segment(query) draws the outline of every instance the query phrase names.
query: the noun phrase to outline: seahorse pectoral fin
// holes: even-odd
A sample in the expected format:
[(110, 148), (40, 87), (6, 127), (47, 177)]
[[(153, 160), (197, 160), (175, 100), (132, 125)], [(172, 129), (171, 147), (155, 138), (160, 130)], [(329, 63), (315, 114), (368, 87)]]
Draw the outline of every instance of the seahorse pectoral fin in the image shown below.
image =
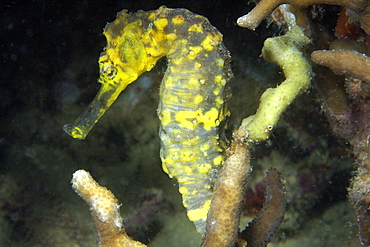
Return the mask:
[(116, 100), (119, 95), (125, 88), (127, 84), (123, 86), (123, 85), (102, 84), (101, 88), (93, 100), (81, 115), (77, 118), (73, 124), (65, 124), (63, 127), (64, 132), (76, 139), (85, 139), (90, 131), (100, 118), (105, 112), (112, 104)]

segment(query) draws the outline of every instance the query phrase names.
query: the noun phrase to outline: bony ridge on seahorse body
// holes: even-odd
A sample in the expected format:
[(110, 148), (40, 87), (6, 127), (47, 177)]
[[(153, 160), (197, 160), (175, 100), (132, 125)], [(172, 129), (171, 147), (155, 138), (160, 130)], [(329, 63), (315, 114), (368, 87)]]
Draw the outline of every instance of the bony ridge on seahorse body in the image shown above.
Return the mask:
[(166, 56), (168, 63), (167, 69), (160, 87), (160, 102), (157, 112), (161, 122), (160, 131), (161, 147), (160, 154), (164, 171), (171, 177), (176, 178), (179, 184), (179, 190), (183, 197), (183, 203), (187, 210), (189, 219), (194, 222), (198, 231), (203, 234), (205, 230), (205, 222), (212, 195), (212, 188), (215, 177), (214, 172), (223, 162), (222, 148), (219, 131), (224, 129), (225, 119), (229, 113), (224, 103), (230, 95), (226, 85), (233, 75), (230, 69), (230, 56), (222, 41), (222, 36), (216, 28), (212, 26), (206, 18), (184, 9), (173, 9), (162, 7), (157, 10), (151, 11), (139, 11), (135, 13), (129, 13), (125, 10), (119, 13), (116, 20), (105, 27), (104, 34), (107, 39), (107, 46), (101, 54), (99, 61), (101, 88), (95, 98), (84, 112), (77, 119), (73, 125), (68, 124), (64, 125), (64, 131), (73, 137), (79, 139), (84, 139), (94, 125), (125, 88), (143, 73), (152, 69), (161, 57)]

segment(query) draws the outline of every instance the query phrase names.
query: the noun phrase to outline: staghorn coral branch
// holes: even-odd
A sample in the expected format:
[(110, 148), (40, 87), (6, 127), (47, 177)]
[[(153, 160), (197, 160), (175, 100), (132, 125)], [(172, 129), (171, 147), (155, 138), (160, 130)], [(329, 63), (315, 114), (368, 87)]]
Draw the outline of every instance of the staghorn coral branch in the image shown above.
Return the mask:
[(220, 171), (216, 184), (211, 204), (206, 223), (206, 232), (201, 245), (203, 247), (223, 247), (234, 246), (238, 234), (241, 209), (245, 192), (246, 184), (250, 170), (250, 151), (251, 143), (245, 139), (245, 133), (239, 129), (234, 135), (234, 139), (228, 151), (229, 155)]
[(241, 17), (237, 20), (237, 24), (242, 27), (244, 27), (253, 30), (269, 15), (270, 15), (275, 8), (282, 4), (290, 4), (297, 7), (307, 7), (316, 4), (322, 4), (337, 5), (351, 9), (358, 14), (361, 23), (361, 27), (365, 30), (366, 33), (370, 35), (370, 1), (366, 0), (261, 0), (254, 9), (247, 14)]
[(256, 217), (240, 235), (240, 237), (248, 243), (248, 247), (252, 247), (265, 246), (269, 243), (271, 238), (276, 232), (278, 228), (284, 217), (285, 211), (285, 196), (284, 187), (280, 173), (274, 168), (270, 168), (266, 176), (266, 181), (267, 193), (266, 193), (264, 206), (262, 210)]
[(145, 247), (146, 245), (131, 239), (126, 233), (124, 229), (119, 211), (118, 201), (110, 190), (99, 185), (88, 172), (81, 170), (77, 170), (73, 175), (71, 183), (75, 191), (90, 207), (92, 217), (98, 233), (98, 242), (100, 247)]
[(330, 68), (335, 74), (340, 75), (345, 75), (353, 77), (364, 81), (370, 84), (370, 57), (358, 52), (349, 50), (320, 50), (312, 52), (311, 57), (312, 61), (317, 64), (325, 66)]
[(216, 185), (206, 223), (206, 232), (201, 247), (227, 247), (236, 246), (245, 246), (246, 241), (249, 247), (253, 247), (266, 246), (279, 227), (284, 217), (285, 211), (285, 197), (284, 186), (280, 174), (276, 169), (272, 168), (268, 171), (266, 178), (267, 191), (266, 195), (265, 204), (262, 211), (258, 215), (238, 237), (241, 208), (245, 194), (245, 189), (251, 167), (250, 166), (250, 149), (253, 143), (249, 139), (245, 138), (245, 134), (241, 129), (234, 133), (234, 139), (228, 151), (229, 155), (220, 171)]

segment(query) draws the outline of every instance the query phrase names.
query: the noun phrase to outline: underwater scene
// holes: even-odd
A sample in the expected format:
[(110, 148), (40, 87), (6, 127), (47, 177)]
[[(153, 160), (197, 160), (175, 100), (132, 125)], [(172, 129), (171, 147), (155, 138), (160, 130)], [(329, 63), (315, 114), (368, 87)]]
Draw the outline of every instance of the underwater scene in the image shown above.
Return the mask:
[(0, 246), (30, 247), (55, 246), (63, 247), (120, 246), (235, 247), (250, 246), (288, 247), (370, 246), (370, 2), (366, 0), (289, 0), (235, 0), (185, 1), (181, 0), (63, 1), (4, 1), (1, 5), (0, 126)]

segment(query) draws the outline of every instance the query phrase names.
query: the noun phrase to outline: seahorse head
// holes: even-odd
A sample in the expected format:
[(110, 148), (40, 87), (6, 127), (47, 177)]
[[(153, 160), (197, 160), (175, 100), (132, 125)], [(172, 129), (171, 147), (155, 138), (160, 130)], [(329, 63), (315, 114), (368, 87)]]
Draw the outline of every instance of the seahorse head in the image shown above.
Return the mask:
[(129, 13), (125, 10), (118, 13), (115, 21), (106, 25), (104, 30), (104, 34), (107, 40), (107, 46), (101, 54), (99, 59), (100, 77), (98, 81), (101, 83), (101, 88), (94, 99), (87, 108), (76, 120), (74, 124), (67, 124), (63, 127), (65, 132), (75, 138), (80, 139), (84, 139), (95, 124), (116, 99), (121, 92), (131, 83), (135, 81), (141, 74), (152, 69), (158, 60), (165, 55), (168, 49), (167, 43), (168, 39), (163, 30), (163, 22), (159, 23), (161, 28), (158, 28), (159, 24), (155, 22), (156, 14), (152, 12), (139, 11), (135, 13)]
[(166, 54), (168, 45), (168, 38), (162, 28), (158, 28), (158, 24), (156, 20), (156, 13), (153, 11), (148, 12), (140, 11), (133, 13), (129, 13), (125, 10), (118, 13), (115, 21), (106, 25), (104, 29), (104, 34), (107, 40), (107, 45), (99, 60), (100, 74), (99, 82), (104, 83), (118, 83), (125, 87), (130, 83), (134, 81), (143, 73), (152, 69), (160, 58)]

